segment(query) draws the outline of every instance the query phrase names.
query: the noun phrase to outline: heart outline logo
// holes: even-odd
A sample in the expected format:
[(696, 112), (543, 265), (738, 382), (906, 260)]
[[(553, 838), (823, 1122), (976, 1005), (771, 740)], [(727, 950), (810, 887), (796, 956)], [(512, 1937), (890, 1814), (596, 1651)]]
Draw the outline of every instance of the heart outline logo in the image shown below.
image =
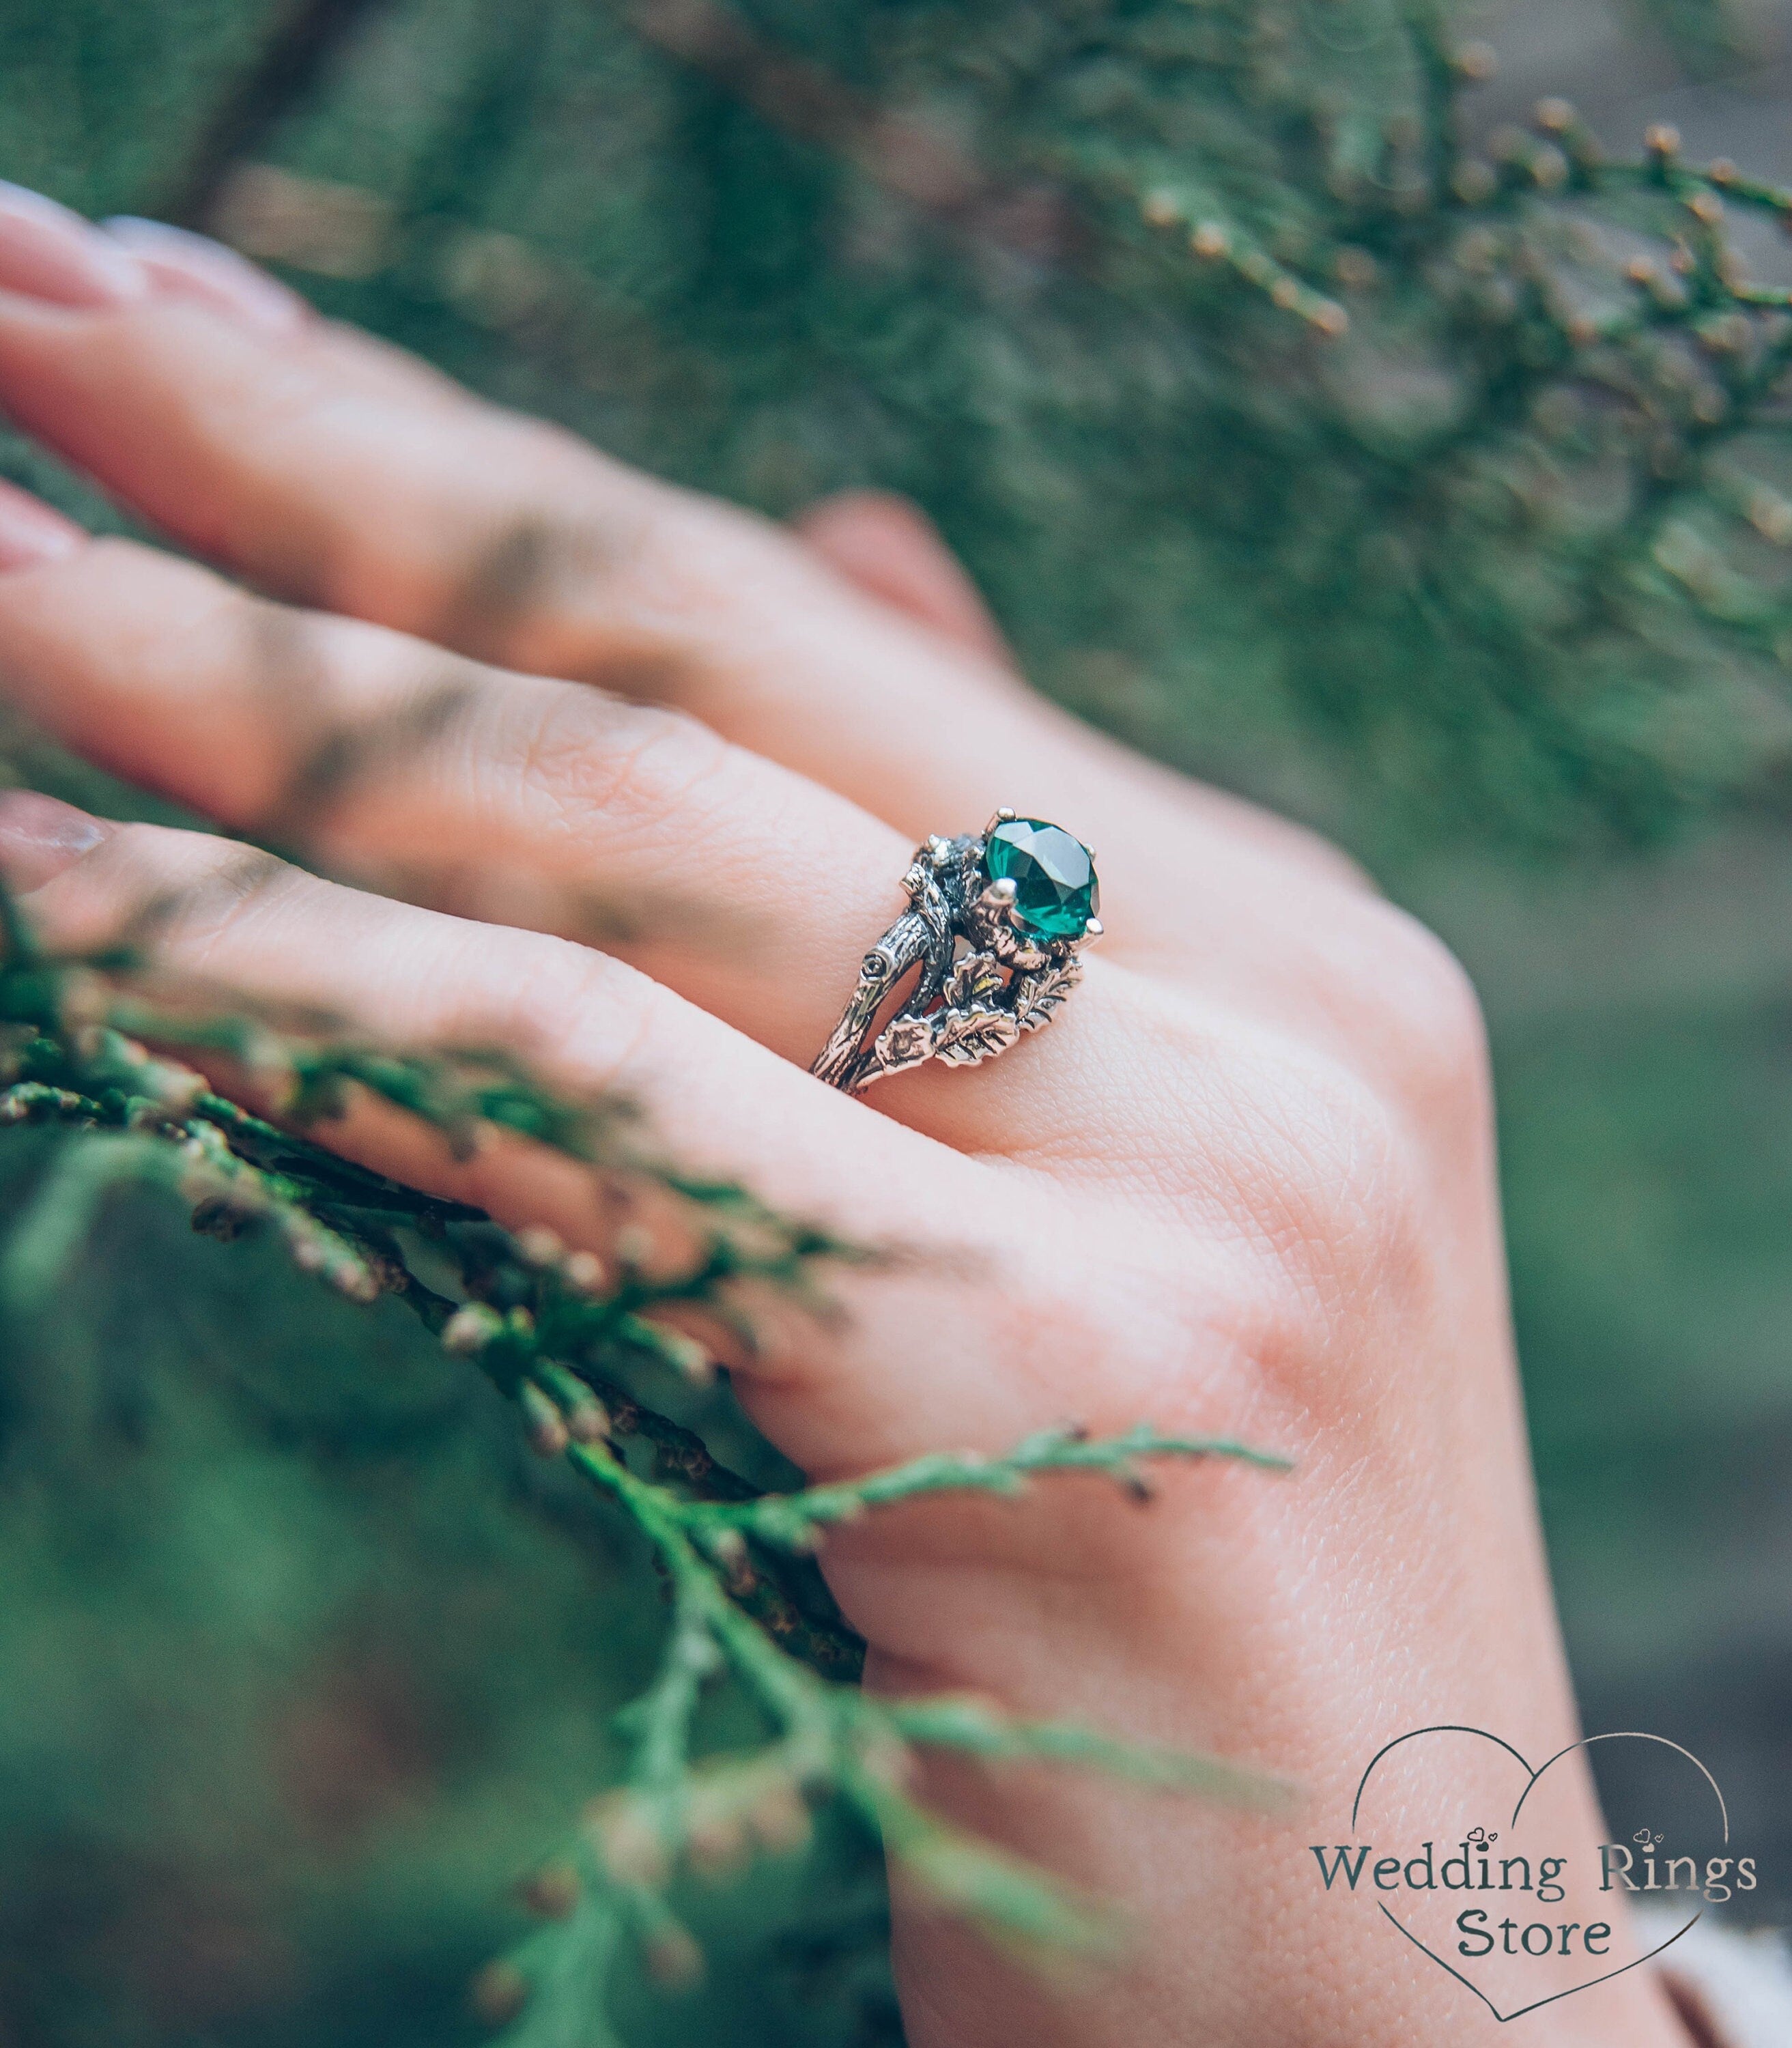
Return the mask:
[[(1365, 1768), (1352, 1808), (1351, 1826), (1353, 1836), (1357, 1829), (1363, 1797), (1374, 1771), (1387, 1755), (1408, 1741), (1433, 1734), (1467, 1734), (1489, 1741), (1510, 1755), (1526, 1774), (1526, 1782), (1513, 1809), (1507, 1830), (1515, 1826), (1532, 1790), (1545, 1774), (1562, 1759), (1601, 1741), (1636, 1739), (1658, 1744), (1690, 1761), (1709, 1783), (1717, 1802), (1725, 1847), (1731, 1839), (1728, 1806), (1720, 1786), (1707, 1767), (1693, 1753), (1667, 1738), (1641, 1731), (1612, 1731), (1584, 1737), (1560, 1750), (1534, 1769), (1515, 1747), (1487, 1730), (1467, 1724), (1437, 1724), (1408, 1732), (1384, 1745)], [(1503, 2014), (1481, 1988), (1434, 1952), (1383, 1903), (1378, 1908), (1393, 1926), (1437, 1966), (1474, 1994), (1501, 2024), (1624, 1975), (1660, 1955), (1685, 1936), (1704, 1916), (1702, 1906), (1681, 1927), (1643, 1954), (1613, 1971)]]

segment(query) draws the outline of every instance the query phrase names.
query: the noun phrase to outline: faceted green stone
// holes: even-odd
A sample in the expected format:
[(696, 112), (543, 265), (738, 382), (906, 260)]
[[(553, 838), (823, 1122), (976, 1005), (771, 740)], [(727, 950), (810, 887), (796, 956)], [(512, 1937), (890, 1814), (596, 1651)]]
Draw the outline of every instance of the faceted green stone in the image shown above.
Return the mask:
[(1081, 843), (1057, 825), (1033, 819), (1016, 819), (999, 823), (988, 836), (984, 862), (992, 879), (1010, 879), (1016, 886), (1015, 921), (1030, 933), (1050, 939), (1078, 938), (1099, 907), (1099, 890), (1091, 855)]

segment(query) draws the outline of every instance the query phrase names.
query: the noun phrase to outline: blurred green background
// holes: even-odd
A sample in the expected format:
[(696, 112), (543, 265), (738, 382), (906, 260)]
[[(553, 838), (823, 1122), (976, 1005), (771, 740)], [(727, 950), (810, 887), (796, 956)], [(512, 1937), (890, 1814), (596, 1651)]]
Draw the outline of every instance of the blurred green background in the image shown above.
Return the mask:
[[(1582, 827), (1569, 776), (1515, 802), (1520, 827), (1460, 790), (1530, 756), (1397, 751), (1410, 677), (1384, 636), (1359, 692), (1398, 735), (1376, 754), (1375, 718), (1328, 723), (1286, 678), (1299, 606), (1237, 589), (1227, 562), (1281, 544), (1274, 493), (1218, 506), (1192, 493), (1160, 440), (1204, 359), (1185, 336), (1228, 308), (1167, 304), (1137, 281), (1120, 314), (1042, 277), (1026, 230), (993, 235), (973, 277), (875, 193), (840, 225), (844, 115), (793, 134), (688, 52), (712, 10), (517, 1), (13, 0), (0, 12), (0, 173), (93, 213), (158, 213), (226, 230), (332, 309), (370, 323), (490, 391), (574, 423), (615, 452), (782, 513), (844, 483), (911, 490), (962, 548), (1039, 673), (1079, 708), (1340, 835), (1461, 952), (1487, 1001), (1495, 1053), (1517, 1312), (1551, 1549), (1588, 1725), (1651, 1729), (1709, 1763), (1767, 1878), (1759, 1918), (1792, 1912), (1792, 1635), (1784, 1581), (1792, 1547), (1792, 854), (1782, 716), (1723, 800), (1677, 805), (1647, 852)], [(0, 1335), (0, 2045), (440, 2042), (477, 2033), (466, 1983), (522, 1919), (504, 1887), (547, 1852), (606, 1768), (606, 1717), (647, 1672), (658, 1608), (603, 1516), (522, 1458), (496, 1400), (401, 1321), (324, 1297), (266, 1250), (201, 1242), (147, 1198), (111, 1208), (66, 1301)], [(1698, 149), (1792, 178), (1792, 9), (1612, 10), (1587, 0), (1531, 0), (1468, 20), (1504, 59), (1466, 117), (1491, 134), (1544, 92), (1569, 92), (1615, 142), (1672, 118)], [(707, 1988), (669, 2001), (625, 1993), (630, 2040), (815, 2042), (890, 2038), (875, 1876), (854, 1844), (832, 1843), (697, 1908), (715, 1959)], [(852, 10), (743, 10), (843, 85), (848, 114), (880, 83)], [(907, 63), (991, 28), (974, 10), (886, 2), (857, 12), (902, 33)], [(1027, 10), (1007, 7), (1000, 66), (944, 66), (958, 106), (1024, 69)], [(14, 1210), (48, 1166), (52, 1140), (33, 1132), (0, 1143), (0, 1199)], [(16, 442), (3, 464), (102, 522), (114, 515)], [(1119, 318), (1127, 364), (1111, 367), (1104, 320)]]

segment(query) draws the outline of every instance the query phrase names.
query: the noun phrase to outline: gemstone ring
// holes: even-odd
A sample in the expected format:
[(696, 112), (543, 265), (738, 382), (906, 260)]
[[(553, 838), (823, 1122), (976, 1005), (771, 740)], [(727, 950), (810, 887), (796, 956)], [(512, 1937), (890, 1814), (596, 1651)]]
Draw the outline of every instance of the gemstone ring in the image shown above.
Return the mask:
[[(936, 1060), (964, 1066), (994, 1056), (1049, 1022), (1082, 973), (1077, 947), (1102, 933), (1092, 851), (1059, 826), (1002, 809), (980, 836), (931, 836), (918, 848), (904, 879), (910, 906), (863, 959), (858, 987), (811, 1071), (845, 1092), (859, 1092), (876, 1079)], [(881, 1026), (878, 1021), (906, 976), (919, 967), (913, 987)]]

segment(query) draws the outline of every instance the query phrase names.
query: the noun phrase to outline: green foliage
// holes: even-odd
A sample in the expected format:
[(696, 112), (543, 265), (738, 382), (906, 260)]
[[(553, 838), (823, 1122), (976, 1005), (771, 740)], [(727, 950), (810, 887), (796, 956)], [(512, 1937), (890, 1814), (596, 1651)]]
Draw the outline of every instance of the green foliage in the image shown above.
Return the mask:
[[(1777, 292), (1746, 281), (1766, 244), (1726, 231), (1724, 211), (1780, 223), (1786, 201), (1741, 179), (1695, 173), (1666, 147), (1614, 163), (1559, 103), (1476, 155), (1460, 142), (1462, 97), (1479, 65), (1419, 0), (1068, 0), (809, 7), (650, 0), (638, 7), (396, 4), (309, 10), (340, 22), (339, 43), (294, 72), (254, 76), (255, 118), (231, 126), (199, 89), (223, 48), (253, 47), (246, 8), (192, 6), (140, 49), (107, 0), (79, 0), (67, 16), (105, 84), (77, 146), (56, 38), (20, 28), (12, 92), (48, 106), (16, 126), (10, 169), (92, 207), (184, 204), (338, 308), (413, 343), (485, 388), (572, 421), (619, 452), (781, 513), (836, 485), (873, 482), (913, 491), (966, 553), (1037, 673), (1076, 704), (1173, 754), (1221, 759), (1243, 774), (1289, 713), (1331, 740), (1359, 832), (1476, 828), (1545, 840), (1660, 832), (1691, 809), (1755, 786), (1784, 761), (1787, 472), (1781, 421), (1787, 321)], [(146, 93), (188, 91), (144, 162)]]
[(844, 483), (890, 483), (920, 497), (968, 556), (1038, 673), (1080, 707), (1185, 754), (1192, 724), (1235, 761), (1289, 709), (1339, 743), (1365, 820), (1398, 793), (1406, 824), (1546, 837), (1658, 832), (1691, 807), (1755, 784), (1784, 757), (1786, 472), (1780, 421), (1786, 321), (1775, 292), (1749, 288), (1722, 209), (1783, 219), (1785, 201), (1743, 180), (1697, 176), (1665, 149), (1615, 164), (1560, 105), (1482, 157), (1459, 142), (1464, 69), (1440, 14), (1412, 0), (855, 6), (479, 6), (343, 9), (351, 33), (291, 106), (268, 95), (251, 167), (219, 161), (198, 102), (153, 176), (136, 162), (71, 186), (59, 157), (16, 165), (87, 202), (146, 208), (180, 196), (338, 307), (418, 345), (484, 386), (571, 420), (623, 453), (778, 511)]
[[(808, 1843), (813, 1806), (834, 1804), (926, 1895), (1013, 1942), (1057, 1949), (1085, 1945), (1102, 1923), (1049, 1878), (932, 1815), (909, 1790), (913, 1744), (956, 1748), (991, 1760), (1046, 1757), (1120, 1770), (1158, 1786), (1263, 1798), (1274, 1790), (1217, 1763), (1136, 1752), (1075, 1728), (1013, 1721), (979, 1702), (882, 1700), (856, 1685), (863, 1651), (809, 1562), (830, 1526), (899, 1501), (946, 1490), (1016, 1493), (1034, 1476), (1065, 1469), (1106, 1473), (1144, 1499), (1143, 1459), (1222, 1456), (1278, 1464), (1235, 1444), (1166, 1437), (1143, 1426), (1107, 1443), (1066, 1428), (1037, 1435), (1004, 1459), (944, 1455), (829, 1487), (768, 1492), (716, 1458), (699, 1398), (696, 1426), (674, 1418), (651, 1391), (655, 1372), (705, 1390), (716, 1375), (708, 1351), (657, 1313), (703, 1307), (751, 1348), (751, 1290), (814, 1301), (816, 1267), (864, 1255), (766, 1210), (739, 1186), (692, 1180), (640, 1147), (620, 1104), (559, 1100), (495, 1056), (393, 1053), (277, 1030), (265, 1019), (174, 1007), (132, 989), (122, 952), (73, 960), (45, 955), (14, 907), (0, 903), (0, 1123), (64, 1123), (90, 1135), (59, 1153), (0, 1253), (0, 1292), (15, 1316), (47, 1307), (89, 1239), (108, 1193), (130, 1181), (162, 1185), (187, 1207), (195, 1230), (231, 1242), (255, 1229), (277, 1238), (295, 1264), (353, 1302), (401, 1301), (452, 1356), (473, 1361), (519, 1409), (537, 1452), (564, 1461), (630, 1523), (665, 1582), (671, 1615), (656, 1675), (617, 1720), (623, 1759), (615, 1787), (590, 1806), (565, 1854), (533, 1881), (549, 1924), (481, 1978), (478, 2002), (531, 2048), (604, 2048), (619, 1941), (638, 1941), (656, 1974), (676, 1983), (699, 1972), (701, 1952), (668, 1897), (675, 1878)], [(588, 1168), (619, 1224), (607, 1259), (536, 1228), (513, 1237), (475, 1211), (388, 1182), (215, 1093), (196, 1069), (148, 1052), (136, 1034), (200, 1055), (229, 1058), (301, 1128), (340, 1114), (359, 1092), (432, 1127), (463, 1155), (500, 1130), (529, 1138)], [(697, 1727), (704, 1691), (725, 1674), (758, 1711), (759, 1740), (708, 1754)]]
[[(320, 302), (638, 462), (780, 514), (847, 483), (911, 491), (964, 552), (1037, 677), (1077, 708), (1169, 756), (1307, 805), (1369, 846), (1468, 832), (1552, 843), (1651, 837), (1783, 769), (1792, 481), (1784, 443), (1788, 317), (1771, 284), (1789, 202), (1724, 167), (1686, 165), (1667, 136), (1614, 163), (1565, 107), (1471, 147), (1463, 116), (1480, 63), (1425, 0), (60, 0), (0, 21), (0, 170), (89, 210), (182, 214), (276, 264)], [(687, 1185), (612, 1107), (560, 1104), (490, 1058), (423, 1059), (291, 1035), (174, 991), (29, 966), (15, 938), (5, 980), (17, 1069), (0, 1102), (7, 1362), (0, 1381), (7, 1577), (0, 1744), (0, 1966), (30, 1981), (45, 2038), (156, 2042), (242, 2024), (342, 2042), (456, 2038), (452, 1986), (518, 1931), (492, 1903), (502, 1878), (529, 1864), (541, 1927), (480, 1981), (488, 2012), (522, 2006), (525, 2042), (625, 2038), (793, 2042), (891, 2037), (874, 1833), (942, 1897), (1034, 1938), (1066, 1930), (1062, 1899), (913, 1806), (892, 1761), (910, 1742), (1084, 1762), (1212, 1791), (1226, 1780), (960, 1701), (879, 1707), (850, 1687), (856, 1654), (805, 1550), (839, 1516), (941, 1484), (1002, 1491), (1035, 1471), (1239, 1447), (1046, 1437), (984, 1466), (948, 1458), (840, 1490), (779, 1468), (661, 1310), (732, 1300), (743, 1277), (798, 1289), (848, 1253), (731, 1192)], [(370, 1088), (462, 1142), (494, 1122), (526, 1131), (697, 1219), (684, 1264), (614, 1259), (601, 1273), (350, 1168), (205, 1088), (143, 1041), (245, 1058), (308, 1115)], [(330, 1795), (273, 1800), (261, 1754), (287, 1691), (341, 1741), (305, 1782), (374, 1786), (374, 1820), (270, 1872), (266, 1845)], [(1561, 1157), (1519, 1122), (1520, 1269), (1547, 1300), (1581, 1229), (1552, 1181)], [(417, 1813), (379, 1803), (429, 1743), (375, 1725), (379, 1769), (354, 1765), (389, 1668), (479, 1740), (415, 1773)], [(155, 807), (23, 739), (8, 750), (19, 777), (120, 814)], [(1703, 62), (1728, 60), (1723, 9), (1651, 0), (1650, 17)], [(665, 2006), (636, 1966), (685, 1967), (690, 1929), (716, 1965), (711, 1986)], [(16, 444), (5, 466), (104, 524), (118, 515)], [(134, 1782), (118, 1732), (176, 1786), (215, 1785), (215, 1815)], [(743, 1886), (691, 1877), (816, 1827)], [(143, 1913), (165, 1891), (211, 1944), (198, 1961)], [(354, 1711), (314, 1696), (349, 1639)], [(553, 1461), (512, 1460), (500, 1394)], [(202, 1232), (172, 1235), (144, 1182), (173, 1191)], [(280, 1928), (250, 1928), (230, 1899), (279, 1896)], [(171, 2003), (165, 1975), (212, 1984), (216, 2009)], [(1627, 1387), (1633, 1347), (1595, 1348), (1598, 1374)]]

